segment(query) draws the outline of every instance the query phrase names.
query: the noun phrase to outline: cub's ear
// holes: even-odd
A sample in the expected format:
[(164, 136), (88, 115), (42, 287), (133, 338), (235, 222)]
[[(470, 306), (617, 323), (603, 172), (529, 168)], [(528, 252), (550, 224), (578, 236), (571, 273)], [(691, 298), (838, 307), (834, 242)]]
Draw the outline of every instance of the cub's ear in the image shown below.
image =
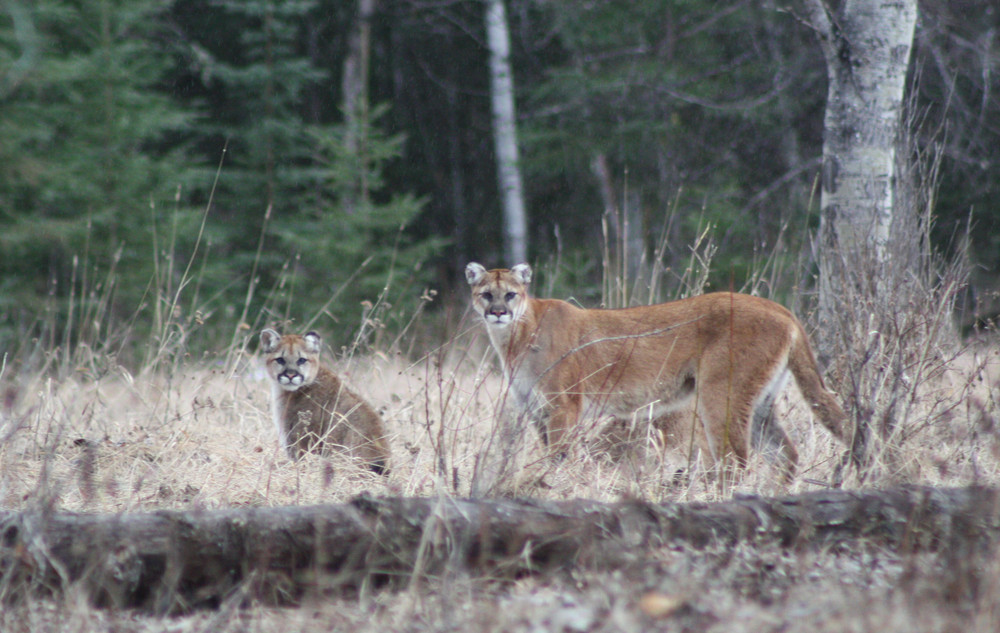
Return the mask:
[(312, 353), (320, 353), (322, 340), (319, 334), (314, 331), (310, 331), (303, 337), (306, 343), (306, 350)]
[(483, 266), (475, 262), (471, 262), (466, 266), (465, 273), (469, 285), (474, 285), (480, 282), (487, 272)]
[(277, 331), (267, 328), (260, 333), (260, 342), (262, 351), (266, 353), (273, 352), (277, 347), (281, 338)]
[(531, 283), (532, 273), (531, 267), (526, 262), (512, 267), (511, 272), (522, 284), (527, 285)]

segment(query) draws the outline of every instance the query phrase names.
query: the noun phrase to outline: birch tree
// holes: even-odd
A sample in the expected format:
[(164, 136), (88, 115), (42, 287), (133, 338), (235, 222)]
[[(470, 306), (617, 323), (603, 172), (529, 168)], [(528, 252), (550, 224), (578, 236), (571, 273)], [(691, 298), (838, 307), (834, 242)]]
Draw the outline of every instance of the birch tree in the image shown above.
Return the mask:
[(502, 0), (488, 0), (486, 4), (486, 28), (489, 49), (493, 122), (498, 183), (504, 211), (504, 253), (507, 266), (527, 261), (527, 247), (526, 216), (518, 154), (513, 79), (510, 58), (510, 43), (505, 8)]
[[(865, 295), (879, 292), (880, 269), (888, 262), (892, 223), (897, 210), (896, 189), (897, 150), (907, 69), (910, 57), (917, 14), (917, 0), (886, 2), (879, 0), (804, 0), (808, 18), (817, 34), (826, 61), (828, 76), (828, 91), (824, 127), (820, 236), (817, 247), (820, 267), (820, 326), (826, 332), (834, 323), (845, 283)], [(829, 334), (819, 340), (820, 355), (830, 355), (832, 338)]]

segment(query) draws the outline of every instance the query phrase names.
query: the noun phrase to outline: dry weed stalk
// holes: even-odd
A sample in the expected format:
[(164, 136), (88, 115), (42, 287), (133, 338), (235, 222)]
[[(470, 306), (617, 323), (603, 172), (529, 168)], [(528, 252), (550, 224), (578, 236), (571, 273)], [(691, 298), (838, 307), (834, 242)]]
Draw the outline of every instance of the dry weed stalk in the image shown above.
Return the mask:
[(925, 155), (912, 148), (900, 152), (898, 197), (888, 244), (882, 250), (861, 253), (856, 261), (841, 261), (834, 267), (839, 273), (830, 280), (837, 306), (833, 323), (825, 324), (821, 349), (833, 378), (855, 419), (854, 457), (864, 456), (865, 466), (857, 474), (857, 484), (914, 481), (920, 467), (918, 444), (953, 417), (957, 407), (973, 394), (975, 378), (986, 368), (982, 361), (955, 384), (952, 370), (970, 352), (961, 341), (954, 320), (955, 309), (971, 273), (965, 254), (969, 235), (962, 236), (955, 257), (947, 262), (930, 250), (934, 200), (940, 154)]

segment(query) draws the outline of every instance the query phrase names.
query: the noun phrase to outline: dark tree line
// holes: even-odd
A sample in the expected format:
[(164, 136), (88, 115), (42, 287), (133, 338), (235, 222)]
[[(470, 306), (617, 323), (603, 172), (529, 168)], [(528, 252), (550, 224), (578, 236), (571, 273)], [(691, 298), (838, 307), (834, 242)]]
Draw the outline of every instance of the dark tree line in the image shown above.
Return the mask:
[[(365, 314), (383, 325), (417, 303), (424, 288), (456, 285), (466, 260), (502, 265), (501, 213), (491, 129), (489, 63), (482, 1), (404, 0), (376, 2), (370, 21), (365, 113), (359, 128), (345, 125), (344, 63), (358, 27), (358, 3), (329, 0), (36, 0), (9, 0), (0, 16), (0, 341), (29, 333), (68, 343), (147, 328), (163, 340), (193, 345), (189, 332), (213, 332), (205, 345), (227, 339), (235, 325), (311, 319), (347, 342)], [(582, 300), (598, 299), (605, 213), (618, 212), (631, 223), (630, 257), (656, 257), (679, 277), (692, 242), (709, 226), (717, 246), (714, 285), (739, 285), (770, 254), (786, 274), (775, 278), (778, 286), (811, 285), (816, 263), (802, 255), (818, 221), (818, 189), (826, 83), (823, 53), (799, 3), (614, 1), (581, 4), (507, 1), (529, 222), (529, 257)], [(999, 12), (986, 0), (955, 2), (921, 2), (910, 78), (914, 147), (942, 152), (936, 211), (936, 247), (946, 249), (972, 212), (976, 289), (988, 304), (998, 262), (1000, 100), (996, 96)]]

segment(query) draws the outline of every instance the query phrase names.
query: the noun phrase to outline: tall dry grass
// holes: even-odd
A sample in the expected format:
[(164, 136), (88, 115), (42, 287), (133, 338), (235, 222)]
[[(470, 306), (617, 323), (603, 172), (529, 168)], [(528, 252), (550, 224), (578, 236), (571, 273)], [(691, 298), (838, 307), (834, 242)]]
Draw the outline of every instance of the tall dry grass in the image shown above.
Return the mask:
[[(311, 455), (293, 462), (278, 448), (270, 418), (269, 389), (256, 350), (257, 330), (267, 322), (303, 329), (318, 315), (294, 315), (270, 296), (259, 314), (242, 313), (228, 346), (192, 358), (187, 342), (197, 324), (197, 267), (188, 265), (181, 274), (164, 272), (153, 291), (162, 303), (140, 365), (129, 370), (118, 358), (130, 332), (74, 332), (59, 349), (40, 338), (4, 355), (0, 376), (0, 508), (104, 513), (341, 502), (359, 494), (466, 496), (483, 454), (496, 438), (505, 387), (480, 323), (463, 305), (402, 316), (407, 329), (392, 334), (380, 327), (379, 310), (392, 309), (377, 298), (359, 318), (358, 337), (327, 350), (326, 360), (385, 417), (392, 453), (392, 474), (382, 478), (345, 459)], [(692, 630), (803, 630), (896, 630), (945, 630), (961, 616), (973, 630), (991, 630), (1000, 596), (997, 565), (985, 564), (976, 591), (957, 614), (938, 582), (949, 566), (942, 557), (906, 555), (863, 547), (854, 552), (757, 550), (662, 551), (635, 568), (498, 584), (485, 579), (428, 579), (418, 589), (321, 599), (299, 609), (230, 605), (221, 611), (168, 621), (94, 609), (73, 595), (7, 606), (0, 617), (2, 631), (93, 630), (492, 630), (643, 630), (659, 626)], [(962, 342), (954, 335), (949, 310), (960, 274), (943, 271), (930, 285), (914, 286), (905, 311), (888, 300), (871, 319), (846, 323), (858, 334), (830, 377), (847, 408), (871, 429), (871, 462), (864, 471), (842, 470), (844, 450), (816, 423), (791, 386), (778, 404), (778, 416), (800, 453), (800, 472), (789, 487), (780, 484), (777, 470), (756, 453), (742, 478), (722, 484), (686, 441), (665, 447), (640, 414), (615, 426), (600, 417), (580, 424), (569, 457), (557, 461), (546, 454), (535, 431), (526, 428), (515, 467), (494, 494), (549, 499), (583, 497), (600, 500), (717, 501), (735, 494), (794, 493), (836, 484), (876, 486), (902, 482), (942, 485), (995, 484), (1000, 480), (1000, 426), (997, 422), (1000, 357), (993, 341)], [(651, 268), (634, 280), (624, 276), (622, 266), (607, 263), (607, 302), (700, 292), (714, 247), (706, 230), (681, 274)], [(459, 314), (440, 344), (412, 340), (446, 314)], [(747, 290), (761, 292), (770, 286), (761, 274)], [(0, 574), (0, 597), (7, 594)]]

